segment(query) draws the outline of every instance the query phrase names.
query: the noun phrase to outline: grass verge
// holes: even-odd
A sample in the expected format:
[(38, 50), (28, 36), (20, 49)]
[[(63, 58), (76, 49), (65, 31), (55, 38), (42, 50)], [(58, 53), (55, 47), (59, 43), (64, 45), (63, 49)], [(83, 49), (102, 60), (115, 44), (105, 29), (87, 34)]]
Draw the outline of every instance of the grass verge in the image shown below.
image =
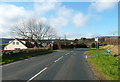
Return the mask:
[(97, 72), (99, 72), (101, 76), (105, 78), (106, 79), (100, 79), (103, 80), (118, 80), (118, 71), (120, 71), (118, 68), (118, 58), (114, 57), (112, 54), (108, 56), (105, 55), (105, 50), (101, 48), (102, 49), (97, 50), (94, 48), (89, 50), (85, 53), (88, 55), (88, 61), (91, 62), (92, 65), (95, 70), (97, 70)]
[(10, 54), (13, 55), (8, 57), (2, 58), (2, 62), (0, 62), (0, 64), (3, 64), (1, 65), (5, 64), (17, 61), (25, 59), (36, 56), (50, 53), (54, 52), (54, 50), (41, 50), (43, 51), (39, 51), (31, 53), (23, 53), (14, 55)]

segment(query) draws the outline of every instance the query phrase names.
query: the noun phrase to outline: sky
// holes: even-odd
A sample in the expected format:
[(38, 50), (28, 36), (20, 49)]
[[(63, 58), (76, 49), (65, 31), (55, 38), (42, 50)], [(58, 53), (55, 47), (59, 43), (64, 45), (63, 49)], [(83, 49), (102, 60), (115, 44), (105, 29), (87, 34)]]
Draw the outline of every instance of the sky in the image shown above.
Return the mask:
[(78, 38), (79, 39), (82, 37), (91, 38), (101, 36), (118, 36), (118, 3), (116, 2), (104, 2), (98, 1), (100, 2), (1, 2), (0, 5), (0, 37), (5, 37), (9, 38), (14, 37), (12, 33), (12, 29), (14, 29), (14, 26), (21, 21), (29, 20), (30, 19), (35, 18), (51, 25), (55, 30), (60, 38), (64, 38), (64, 35), (66, 35), (66, 38), (69, 39), (74, 39)]

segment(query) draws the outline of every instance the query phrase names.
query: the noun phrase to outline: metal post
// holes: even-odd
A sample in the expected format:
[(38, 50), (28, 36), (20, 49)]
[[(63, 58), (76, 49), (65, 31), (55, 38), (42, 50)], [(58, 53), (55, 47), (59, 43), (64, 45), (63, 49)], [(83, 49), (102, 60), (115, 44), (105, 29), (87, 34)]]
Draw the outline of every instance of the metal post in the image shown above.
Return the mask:
[(98, 44), (98, 40), (97, 43), (97, 57), (98, 55), (98, 49), (99, 45)]
[(98, 38), (99, 37), (95, 38), (96, 43), (97, 53), (97, 57), (98, 55)]

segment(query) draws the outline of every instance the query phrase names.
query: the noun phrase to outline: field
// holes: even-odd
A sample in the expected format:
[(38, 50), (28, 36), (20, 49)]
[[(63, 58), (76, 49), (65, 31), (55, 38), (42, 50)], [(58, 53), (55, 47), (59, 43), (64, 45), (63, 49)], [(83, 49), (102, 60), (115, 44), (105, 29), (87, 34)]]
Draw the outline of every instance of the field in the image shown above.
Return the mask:
[(92, 66), (96, 71), (97, 69), (98, 74), (99, 72), (100, 74), (104, 79), (101, 80), (118, 80), (118, 72), (119, 70), (120, 71), (119, 69), (118, 71), (118, 62), (118, 58), (114, 57), (114, 55), (112, 53), (108, 56), (105, 55), (105, 50), (101, 48), (102, 49), (97, 50), (93, 48), (89, 50), (85, 53), (90, 57), (88, 57), (88, 61), (91, 62)]

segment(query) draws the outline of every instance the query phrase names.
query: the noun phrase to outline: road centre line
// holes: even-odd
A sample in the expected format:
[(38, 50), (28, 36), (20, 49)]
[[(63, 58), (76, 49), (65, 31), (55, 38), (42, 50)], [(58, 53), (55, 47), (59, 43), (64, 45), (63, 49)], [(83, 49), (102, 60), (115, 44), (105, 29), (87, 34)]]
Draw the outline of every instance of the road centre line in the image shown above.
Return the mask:
[(61, 57), (54, 61), (55, 62), (56, 62), (63, 58), (63, 56), (61, 56)]
[(46, 67), (43, 69), (35, 75), (28, 80), (27, 82), (29, 82), (39, 75), (47, 69), (47, 67)]
[[(32, 77), (26, 82), (29, 82), (39, 75), (47, 69), (47, 67), (46, 67), (43, 69)], [(63, 56), (61, 56), (61, 57), (54, 61), (55, 62), (56, 62), (63, 58)]]
[(66, 55), (70, 54), (68, 53), (66, 54), (64, 55)]

